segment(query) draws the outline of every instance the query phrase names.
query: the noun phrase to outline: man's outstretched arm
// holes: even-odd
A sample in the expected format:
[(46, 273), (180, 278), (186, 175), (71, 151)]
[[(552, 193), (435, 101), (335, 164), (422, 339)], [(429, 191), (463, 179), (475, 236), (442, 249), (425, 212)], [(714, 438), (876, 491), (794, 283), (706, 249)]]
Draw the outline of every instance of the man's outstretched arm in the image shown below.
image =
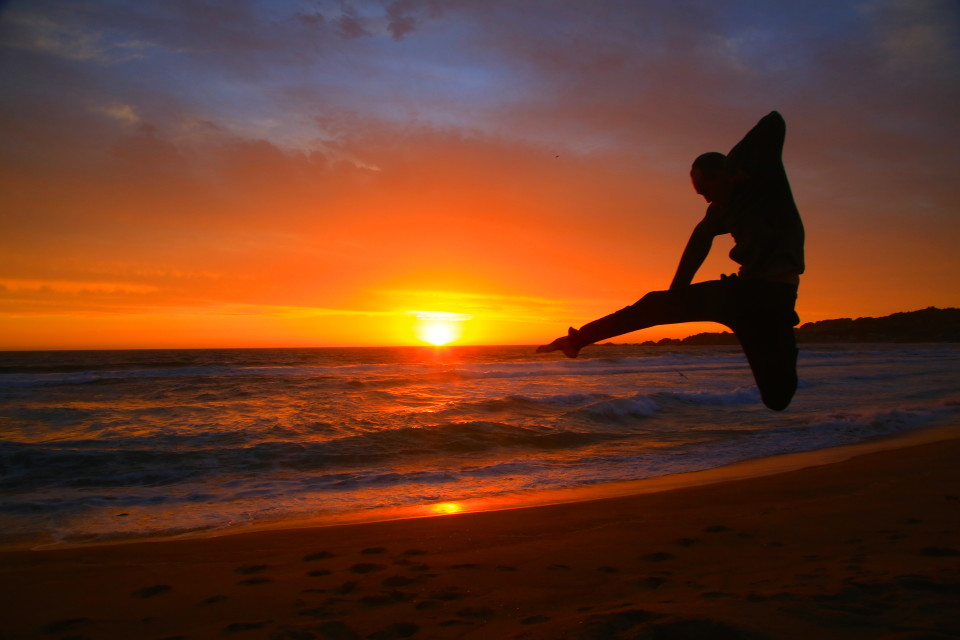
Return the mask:
[(728, 153), (726, 162), (728, 170), (743, 170), (749, 175), (755, 176), (770, 172), (772, 168), (781, 162), (781, 157), (785, 139), (786, 127), (785, 121), (779, 112), (773, 111), (761, 119)]
[(670, 286), (671, 290), (677, 289), (690, 285), (694, 277), (706, 258), (712, 246), (713, 238), (717, 235), (715, 222), (709, 214), (694, 228), (681, 257), (676, 273)]

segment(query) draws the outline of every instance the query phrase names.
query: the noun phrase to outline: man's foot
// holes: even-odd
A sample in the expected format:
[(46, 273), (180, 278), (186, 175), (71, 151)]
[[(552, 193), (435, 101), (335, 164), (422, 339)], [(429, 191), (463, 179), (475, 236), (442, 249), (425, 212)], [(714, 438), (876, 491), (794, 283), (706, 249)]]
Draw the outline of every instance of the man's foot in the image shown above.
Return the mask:
[(569, 358), (577, 358), (580, 349), (574, 345), (572, 338), (576, 333), (576, 329), (570, 328), (567, 336), (563, 336), (555, 340), (549, 344), (538, 347), (536, 353), (545, 353), (560, 350)]

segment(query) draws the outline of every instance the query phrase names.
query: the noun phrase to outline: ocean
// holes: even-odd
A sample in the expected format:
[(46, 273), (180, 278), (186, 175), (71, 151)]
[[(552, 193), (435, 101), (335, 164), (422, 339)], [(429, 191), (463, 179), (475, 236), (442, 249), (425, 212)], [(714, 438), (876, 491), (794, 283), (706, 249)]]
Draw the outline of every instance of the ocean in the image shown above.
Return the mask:
[(748, 459), (831, 447), (957, 421), (960, 410), (960, 345), (804, 345), (799, 358), (800, 387), (790, 409), (779, 414), (763, 407), (738, 347), (593, 346), (571, 361), (555, 354), (537, 355), (527, 346), (26, 352), (0, 352), (0, 546), (45, 546), (220, 533), (252, 527), (278, 527), (384, 518), (390, 513), (455, 513), (461, 504), (510, 495), (534, 504), (543, 492), (702, 470)]

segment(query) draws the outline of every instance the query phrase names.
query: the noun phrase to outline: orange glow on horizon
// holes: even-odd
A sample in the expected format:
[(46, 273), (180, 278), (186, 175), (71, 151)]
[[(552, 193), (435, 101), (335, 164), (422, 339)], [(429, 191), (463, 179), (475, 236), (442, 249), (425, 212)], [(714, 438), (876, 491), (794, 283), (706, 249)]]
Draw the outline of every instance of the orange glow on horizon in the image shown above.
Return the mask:
[(434, 346), (442, 346), (450, 344), (460, 339), (463, 335), (464, 323), (470, 320), (473, 316), (444, 312), (409, 312), (416, 316), (414, 330), (419, 340)]
[(452, 502), (446, 502), (433, 505), (430, 507), (431, 512), (438, 515), (450, 515), (458, 513), (462, 511), (463, 507), (460, 503)]

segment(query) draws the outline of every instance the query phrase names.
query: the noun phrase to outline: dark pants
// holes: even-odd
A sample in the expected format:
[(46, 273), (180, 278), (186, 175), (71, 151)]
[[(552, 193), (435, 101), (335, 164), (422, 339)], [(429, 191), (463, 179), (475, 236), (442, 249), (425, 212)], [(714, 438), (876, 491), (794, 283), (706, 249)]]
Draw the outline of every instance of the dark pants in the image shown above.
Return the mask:
[(798, 287), (792, 284), (742, 279), (735, 275), (718, 280), (699, 283), (675, 290), (651, 292), (632, 305), (585, 325), (570, 335), (576, 346), (580, 347), (626, 333), (658, 325), (702, 321), (718, 322), (730, 328), (739, 340), (749, 363), (764, 404), (774, 410), (783, 410), (789, 405), (797, 386), (797, 349), (793, 327), (800, 322), (794, 310)]

